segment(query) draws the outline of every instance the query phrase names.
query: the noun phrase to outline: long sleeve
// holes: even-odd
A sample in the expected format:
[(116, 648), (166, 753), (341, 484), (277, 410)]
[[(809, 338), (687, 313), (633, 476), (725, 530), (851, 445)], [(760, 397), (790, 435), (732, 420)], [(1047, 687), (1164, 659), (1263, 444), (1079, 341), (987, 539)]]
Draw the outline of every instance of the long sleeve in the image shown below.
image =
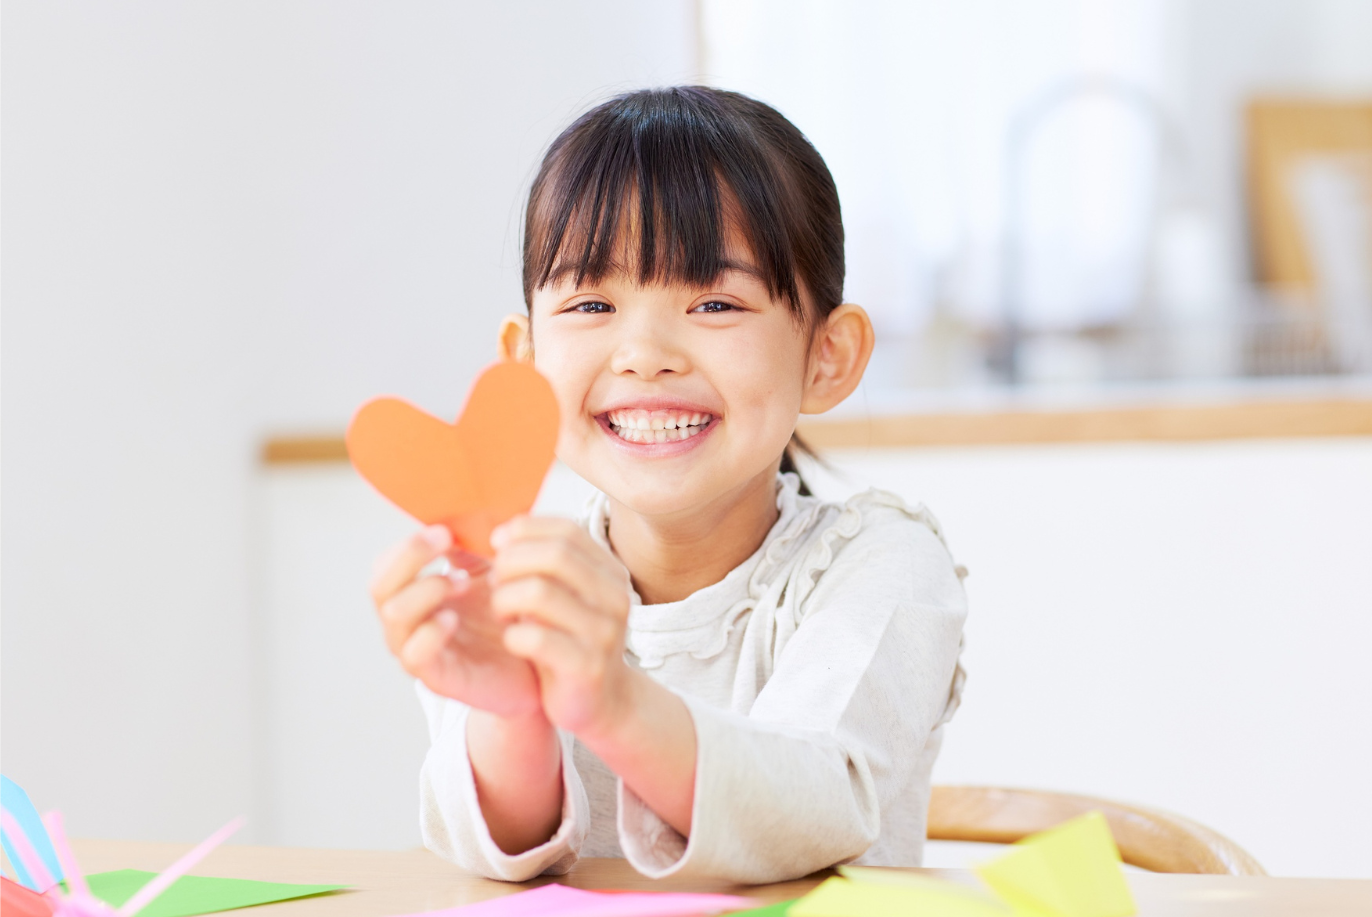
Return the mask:
[(883, 509), (838, 551), (805, 603), (808, 610), (778, 658), (775, 669), (745, 716), (686, 697), (698, 737), (697, 765), (691, 836), (683, 839), (621, 784), (619, 799), (619, 839), (628, 860), (646, 876), (699, 875), (750, 883), (786, 880), (853, 859), (889, 865), (917, 865), (927, 811), (929, 768), (941, 737), (941, 726), (955, 707), (960, 680), (958, 661), (967, 602), (952, 561), (932, 527), (914, 522), (909, 512)]
[(428, 721), (431, 745), (420, 772), (421, 830), (425, 847), (461, 867), (493, 879), (523, 881), (542, 874), (563, 874), (574, 864), (590, 822), (590, 809), (585, 791), (573, 761), (571, 736), (561, 733), (564, 798), (561, 824), (550, 841), (518, 855), (505, 854), (493, 841), (481, 811), (465, 741), (469, 707), (436, 695), (417, 683), (417, 689)]

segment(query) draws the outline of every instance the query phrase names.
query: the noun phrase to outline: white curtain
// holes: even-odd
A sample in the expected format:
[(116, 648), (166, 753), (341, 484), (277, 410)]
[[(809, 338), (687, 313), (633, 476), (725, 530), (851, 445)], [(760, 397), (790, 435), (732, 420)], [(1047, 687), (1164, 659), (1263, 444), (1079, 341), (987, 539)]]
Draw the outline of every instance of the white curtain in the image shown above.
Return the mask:
[[(813, 141), (833, 171), (841, 195), (848, 238), (848, 298), (868, 307), (883, 332), (917, 332), (937, 306), (976, 324), (992, 326), (999, 320), (1008, 138), (1011, 122), (1037, 98), (1077, 76), (1107, 77), (1154, 97), (1164, 94), (1172, 16), (1166, 0), (701, 0), (705, 72), (712, 84), (753, 95), (778, 107)], [(1087, 94), (1060, 105), (1035, 128), (1022, 156), (1017, 294), (1020, 317), (1030, 328), (1073, 328), (1119, 320), (1139, 301), (1160, 174), (1156, 125), (1147, 112), (1113, 96)]]

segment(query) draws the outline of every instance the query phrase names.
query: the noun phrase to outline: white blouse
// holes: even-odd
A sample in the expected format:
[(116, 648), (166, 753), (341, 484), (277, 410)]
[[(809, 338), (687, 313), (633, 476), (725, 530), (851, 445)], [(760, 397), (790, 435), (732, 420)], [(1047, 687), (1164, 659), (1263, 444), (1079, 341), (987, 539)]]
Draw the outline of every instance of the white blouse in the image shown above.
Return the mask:
[[(646, 606), (633, 594), (627, 634), (627, 660), (682, 697), (694, 720), (698, 746), (691, 836), (685, 838), (658, 817), (570, 734), (562, 734), (564, 795), (562, 825), (546, 844), (509, 856), (493, 843), (480, 810), (465, 743), (467, 707), (418, 687), (433, 743), (421, 771), (421, 827), (427, 848), (469, 870), (511, 882), (568, 870), (579, 857), (624, 857), (647, 877), (688, 874), (752, 883), (783, 881), (843, 862), (890, 866), (921, 865), (932, 767), (965, 681), (959, 660), (966, 609), (962, 568), (953, 564), (933, 516), (921, 506), (911, 509), (893, 494), (872, 490), (836, 505), (798, 494), (799, 478), (787, 473), (778, 478), (779, 518), (757, 551), (720, 581), (678, 602)], [(586, 523), (593, 537), (606, 546), (607, 501), (602, 494), (591, 503)]]

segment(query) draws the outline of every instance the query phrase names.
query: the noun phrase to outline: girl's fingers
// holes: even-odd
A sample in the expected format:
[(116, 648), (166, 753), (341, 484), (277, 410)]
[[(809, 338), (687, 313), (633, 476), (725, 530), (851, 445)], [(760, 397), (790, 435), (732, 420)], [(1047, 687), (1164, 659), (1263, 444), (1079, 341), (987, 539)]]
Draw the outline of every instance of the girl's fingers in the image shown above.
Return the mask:
[(434, 576), (414, 581), (380, 605), (378, 610), (387, 644), (391, 651), (398, 655), (413, 633), (455, 589), (454, 584), (447, 578)]
[(374, 604), (379, 608), (395, 594), (413, 580), (422, 568), (452, 546), (452, 537), (446, 526), (433, 525), (426, 527), (393, 549), (378, 562), (377, 571), (372, 580), (370, 590)]
[(416, 675), (435, 661), (455, 629), (457, 624), (457, 612), (451, 609), (444, 609), (417, 627), (396, 651), (396, 655), (407, 672)]
[(514, 519), (498, 528), (491, 538), (498, 551), (491, 570), (497, 583), (532, 575), (550, 575), (562, 581), (589, 602), (608, 607), (628, 607), (629, 577), (622, 564), (602, 546), (594, 542), (586, 531), (572, 521), (558, 518), (525, 516)]
[(574, 638), (559, 630), (530, 621), (515, 623), (506, 628), (503, 638), (504, 647), (511, 655), (527, 660), (539, 668), (561, 673), (579, 672), (587, 668), (592, 659)]
[(620, 627), (613, 619), (597, 614), (560, 583), (546, 577), (524, 577), (495, 588), (491, 594), (491, 609), (500, 620), (526, 618), (566, 632), (580, 642), (586, 642), (601, 651), (615, 647), (619, 638)]
[(561, 517), (524, 515), (515, 517), (495, 528), (492, 532), (490, 538), (491, 543), (498, 551), (513, 541), (527, 538), (566, 537), (574, 537), (587, 534), (577, 523)]
[(545, 576), (555, 579), (590, 603), (599, 604), (628, 604), (627, 580), (616, 582), (616, 577), (595, 564), (579, 546), (564, 538), (549, 538), (524, 539), (511, 543), (497, 555), (492, 568), (494, 580), (497, 584), (506, 584), (525, 577)]

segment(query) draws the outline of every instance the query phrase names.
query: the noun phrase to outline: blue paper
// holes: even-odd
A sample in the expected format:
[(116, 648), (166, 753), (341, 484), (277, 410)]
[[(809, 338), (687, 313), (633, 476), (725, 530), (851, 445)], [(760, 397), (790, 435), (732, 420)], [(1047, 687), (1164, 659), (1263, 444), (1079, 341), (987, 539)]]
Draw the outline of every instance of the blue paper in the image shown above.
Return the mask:
[[(25, 791), (6, 776), (0, 775), (0, 804), (17, 821), (55, 881), (63, 881), (64, 875), (56, 854), (43, 823)], [(0, 832), (3, 848), (20, 884), (41, 893), (47, 888), (39, 888), (22, 863), (6, 832)]]

